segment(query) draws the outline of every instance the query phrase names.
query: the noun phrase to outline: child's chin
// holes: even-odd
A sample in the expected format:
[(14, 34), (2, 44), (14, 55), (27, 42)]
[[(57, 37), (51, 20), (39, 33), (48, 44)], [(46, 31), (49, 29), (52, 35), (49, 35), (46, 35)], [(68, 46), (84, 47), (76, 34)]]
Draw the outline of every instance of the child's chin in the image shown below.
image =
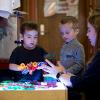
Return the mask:
[(31, 46), (27, 48), (30, 49), (30, 50), (35, 48), (35, 46)]

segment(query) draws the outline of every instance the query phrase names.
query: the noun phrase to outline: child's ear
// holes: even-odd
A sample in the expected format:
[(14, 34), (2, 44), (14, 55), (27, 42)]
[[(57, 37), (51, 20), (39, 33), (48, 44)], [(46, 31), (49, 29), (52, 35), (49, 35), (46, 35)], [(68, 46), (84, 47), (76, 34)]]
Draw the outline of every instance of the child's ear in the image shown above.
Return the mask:
[(79, 32), (79, 29), (77, 29), (75, 30), (76, 36)]
[(20, 40), (19, 38), (20, 41), (23, 40), (23, 36), (20, 32), (19, 36)]

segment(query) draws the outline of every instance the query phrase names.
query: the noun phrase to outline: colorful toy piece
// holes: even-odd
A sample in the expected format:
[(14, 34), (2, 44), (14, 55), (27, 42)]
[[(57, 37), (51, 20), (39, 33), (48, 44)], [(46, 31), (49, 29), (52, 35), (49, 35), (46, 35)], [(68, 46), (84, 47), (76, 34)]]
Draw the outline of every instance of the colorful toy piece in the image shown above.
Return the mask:
[(18, 70), (22, 70), (21, 71), (25, 69), (28, 69), (28, 65), (27, 67), (24, 63), (22, 63), (18, 66)]
[(32, 66), (36, 68), (38, 65), (38, 63), (36, 62), (32, 62)]
[(38, 65), (38, 63), (37, 62), (33, 62), (28, 66), (29, 70), (29, 74), (32, 75), (33, 71), (35, 71), (37, 69)]

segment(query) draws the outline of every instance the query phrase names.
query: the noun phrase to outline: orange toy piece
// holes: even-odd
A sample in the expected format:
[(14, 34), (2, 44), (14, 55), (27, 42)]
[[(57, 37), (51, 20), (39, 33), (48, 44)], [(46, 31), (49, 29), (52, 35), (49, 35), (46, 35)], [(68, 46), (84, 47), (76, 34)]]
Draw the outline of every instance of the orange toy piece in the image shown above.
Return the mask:
[(22, 63), (18, 66), (18, 70), (22, 71), (22, 72), (26, 70), (28, 71), (31, 76), (34, 70), (35, 72), (36, 68), (37, 70), (38, 64), (37, 62), (31, 62), (26, 65), (23, 63)]
[(28, 65), (27, 67), (24, 63), (21, 63), (18, 67), (19, 71), (20, 70), (28, 69)]
[(36, 62), (32, 62), (32, 66), (35, 67), (39, 66), (38, 65), (38, 63)]

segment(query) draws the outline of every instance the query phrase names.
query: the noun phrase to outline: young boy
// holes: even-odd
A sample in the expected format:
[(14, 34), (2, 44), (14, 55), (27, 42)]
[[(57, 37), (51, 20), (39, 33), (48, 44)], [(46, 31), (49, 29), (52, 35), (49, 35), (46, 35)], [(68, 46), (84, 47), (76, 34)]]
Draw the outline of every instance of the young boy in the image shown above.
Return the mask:
[(85, 63), (85, 58), (84, 49), (82, 45), (77, 39), (77, 35), (79, 31), (79, 29), (78, 22), (76, 18), (72, 16), (67, 16), (61, 20), (59, 28), (60, 28), (60, 32), (62, 37), (65, 42), (63, 46), (62, 47), (60, 57), (60, 61), (61, 63), (64, 67), (66, 72), (69, 72), (75, 74), (80, 74), (80, 73), (84, 67)]
[[(15, 48), (12, 53), (10, 57), (9, 64), (9, 69), (14, 71), (18, 71), (20, 72), (19, 68), (17, 67), (22, 63), (26, 64), (25, 65), (30, 63), (31, 62), (42, 62), (44, 61), (44, 57), (47, 53), (45, 50), (37, 45), (38, 41), (38, 28), (37, 24), (30, 22), (25, 22), (27, 23), (23, 23), (20, 29), (22, 36), (23, 41), (22, 45)], [(37, 73), (38, 75), (38, 72)]]

